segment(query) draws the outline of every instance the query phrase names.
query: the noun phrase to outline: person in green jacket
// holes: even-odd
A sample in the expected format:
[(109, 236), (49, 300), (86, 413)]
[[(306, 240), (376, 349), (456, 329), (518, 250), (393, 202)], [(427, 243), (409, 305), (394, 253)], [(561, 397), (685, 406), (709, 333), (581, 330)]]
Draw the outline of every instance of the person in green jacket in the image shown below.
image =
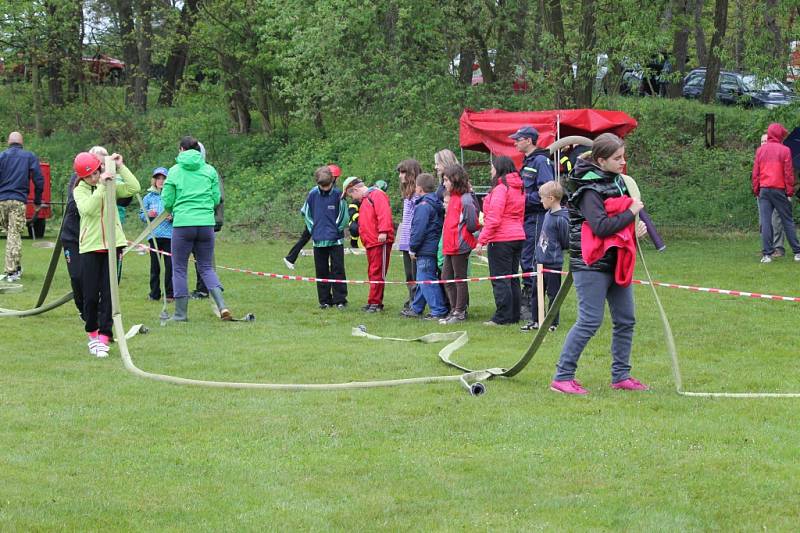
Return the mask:
[[(104, 171), (101, 161), (96, 155), (84, 151), (76, 156), (73, 165), (77, 177), (73, 195), (80, 217), (79, 247), (84, 306), (83, 314), (88, 340), (90, 354), (99, 357), (107, 357), (112, 333), (112, 313), (108, 259), (108, 254), (113, 249), (121, 262), (122, 250), (127, 243), (120, 221), (116, 206), (110, 206), (114, 213), (116, 238), (114, 243), (108, 243), (103, 222), (104, 215), (109, 206), (105, 205), (106, 184), (118, 177)], [(118, 154), (111, 155), (122, 181), (116, 184), (116, 198), (129, 198), (140, 191), (140, 185), (137, 179), (124, 164), (122, 156)]]
[(213, 266), (214, 246), (215, 207), (219, 204), (221, 199), (218, 173), (214, 167), (205, 162), (197, 140), (189, 135), (181, 139), (176, 164), (170, 168), (161, 193), (164, 210), (172, 214), (173, 230), (171, 247), (173, 266), (173, 289), (175, 301), (175, 312), (172, 317), (172, 321), (186, 321), (189, 297), (187, 271), (189, 255), (194, 252), (199, 273), (219, 309), (222, 320), (231, 320), (232, 316), (225, 304), (222, 294), (222, 288)]

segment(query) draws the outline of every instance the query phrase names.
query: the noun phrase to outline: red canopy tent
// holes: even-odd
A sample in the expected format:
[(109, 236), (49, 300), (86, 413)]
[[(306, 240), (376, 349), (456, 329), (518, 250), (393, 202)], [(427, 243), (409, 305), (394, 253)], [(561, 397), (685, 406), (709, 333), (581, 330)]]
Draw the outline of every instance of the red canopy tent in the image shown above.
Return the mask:
[(610, 132), (623, 137), (638, 126), (637, 121), (624, 112), (588, 109), (554, 110), (531, 112), (510, 112), (496, 109), (481, 111), (474, 111), (466, 109), (460, 118), (460, 145), (462, 149), (487, 152), (497, 155), (505, 155), (511, 157), (517, 165), (521, 164), (522, 154), (514, 148), (513, 140), (507, 137), (519, 128), (527, 125), (534, 126), (540, 133), (538, 145), (542, 147), (548, 146), (558, 138), (573, 135), (595, 137), (601, 133)]

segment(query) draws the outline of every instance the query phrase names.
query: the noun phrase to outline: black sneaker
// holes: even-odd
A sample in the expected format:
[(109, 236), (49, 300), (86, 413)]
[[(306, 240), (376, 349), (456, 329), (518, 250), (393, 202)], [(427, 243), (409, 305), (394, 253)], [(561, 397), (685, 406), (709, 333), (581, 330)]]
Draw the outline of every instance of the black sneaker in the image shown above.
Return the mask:
[(331, 305), (326, 303), (321, 303), (320, 305), (319, 303), (319, 308), (322, 309), (326, 309), (331, 307)]
[(347, 305), (347, 303), (338, 303), (340, 304), (336, 304), (335, 307), (340, 310), (342, 310), (346, 309)]
[(209, 293), (196, 290), (189, 295), (193, 299), (205, 299), (209, 297)]
[(525, 325), (521, 327), (520, 328), (521, 331), (529, 331), (538, 330), (540, 326), (538, 322), (532, 321), (534, 322), (529, 322)]
[(450, 314), (437, 315), (431, 314), (433, 313), (428, 313), (422, 318), (425, 320), (429, 320), (436, 321), (447, 318)]
[(555, 332), (558, 328), (558, 324), (553, 324), (555, 325), (551, 325), (548, 329), (548, 331), (553, 332)]
[(414, 312), (410, 307), (404, 309), (400, 312), (400, 316), (406, 318), (422, 318), (422, 313), (418, 313)]

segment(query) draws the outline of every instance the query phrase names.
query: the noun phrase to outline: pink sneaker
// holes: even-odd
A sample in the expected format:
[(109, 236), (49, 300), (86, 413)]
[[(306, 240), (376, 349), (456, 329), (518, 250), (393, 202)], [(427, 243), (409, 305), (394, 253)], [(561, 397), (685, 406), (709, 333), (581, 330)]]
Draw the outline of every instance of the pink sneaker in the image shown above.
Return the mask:
[(109, 351), (110, 337), (99, 333), (97, 340), (95, 356), (99, 358), (103, 358), (108, 357)]
[(566, 394), (585, 395), (589, 393), (589, 391), (583, 388), (579, 382), (573, 379), (574, 380), (555, 381), (557, 380), (552, 381), (550, 385), (550, 390), (557, 392)]
[(649, 390), (649, 387), (634, 378), (630, 377), (626, 379), (619, 382), (614, 383), (610, 384), (613, 389), (622, 390), (631, 390), (644, 391)]

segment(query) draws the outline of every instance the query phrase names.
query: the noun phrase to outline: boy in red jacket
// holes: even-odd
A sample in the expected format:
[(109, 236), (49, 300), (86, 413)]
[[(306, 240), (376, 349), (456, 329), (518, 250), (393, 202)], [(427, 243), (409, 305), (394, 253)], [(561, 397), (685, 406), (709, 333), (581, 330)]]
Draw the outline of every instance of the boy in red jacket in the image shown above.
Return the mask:
[[(366, 250), (368, 265), (368, 280), (373, 281), (384, 281), (387, 273), (392, 245), (395, 236), (389, 199), (385, 192), (375, 187), (368, 188), (358, 177), (348, 177), (343, 184), (343, 193), (359, 204), (359, 235)], [(362, 308), (365, 312), (373, 313), (383, 311), (384, 284), (380, 283), (376, 284), (371, 283), (367, 305)]]
[(758, 199), (761, 226), (762, 254), (761, 263), (770, 263), (774, 249), (771, 219), (773, 211), (777, 211), (783, 225), (786, 237), (794, 253), (794, 261), (800, 261), (800, 248), (792, 216), (790, 198), (794, 192), (794, 178), (790, 149), (782, 143), (788, 132), (780, 123), (771, 123), (767, 130), (767, 142), (759, 147), (756, 153), (752, 175), (752, 185), (753, 193)]

